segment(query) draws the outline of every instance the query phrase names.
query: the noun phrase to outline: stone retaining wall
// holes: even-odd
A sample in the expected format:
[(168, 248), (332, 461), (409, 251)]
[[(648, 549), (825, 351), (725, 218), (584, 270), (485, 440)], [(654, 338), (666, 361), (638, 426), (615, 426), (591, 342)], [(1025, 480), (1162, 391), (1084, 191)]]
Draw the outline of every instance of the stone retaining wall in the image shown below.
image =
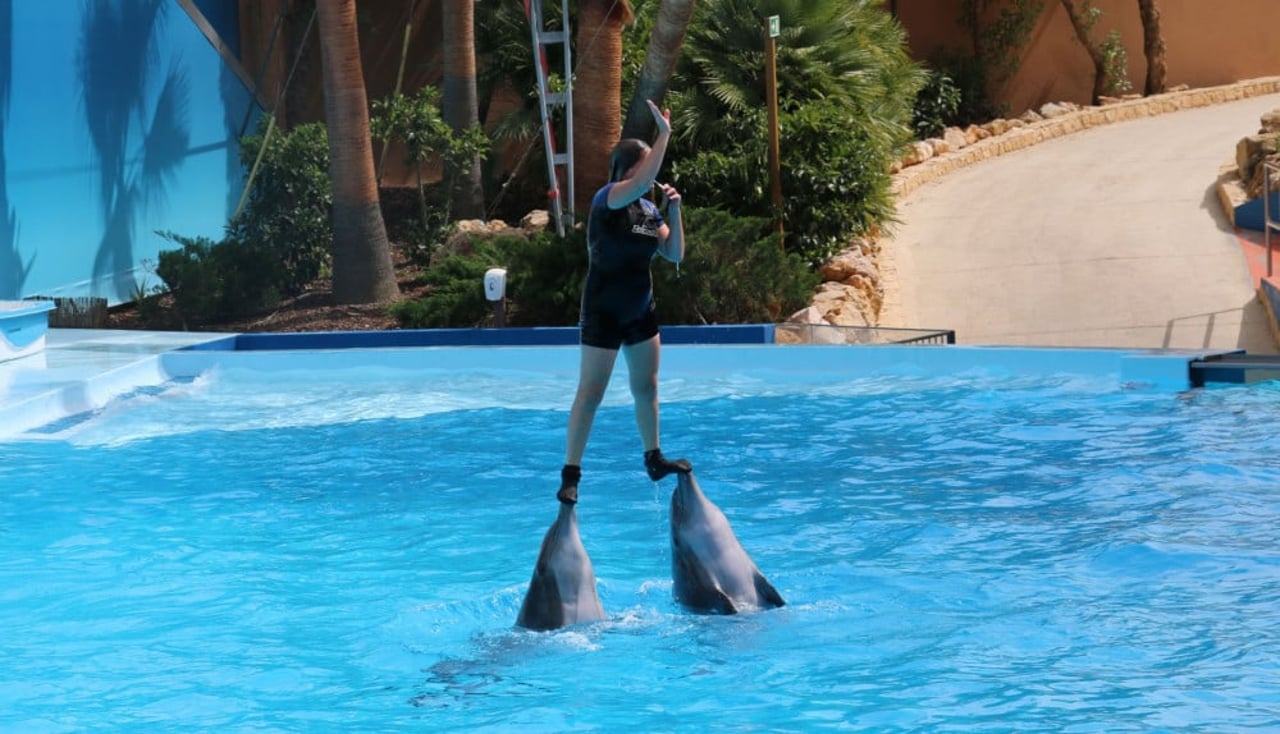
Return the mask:
[[(1280, 93), (1280, 77), (1268, 77), (1215, 87), (1178, 91), (1154, 96), (1123, 100), (1097, 107), (1087, 107), (1030, 123), (997, 136), (990, 137), (963, 148), (930, 158), (917, 165), (905, 168), (893, 176), (893, 189), (900, 199), (909, 195), (922, 186), (957, 170), (981, 161), (1033, 146), (1040, 143), (1102, 125), (1154, 116), (1182, 110), (1210, 106), (1258, 96)], [(1227, 150), (1231, 150), (1235, 141), (1226, 141)]]

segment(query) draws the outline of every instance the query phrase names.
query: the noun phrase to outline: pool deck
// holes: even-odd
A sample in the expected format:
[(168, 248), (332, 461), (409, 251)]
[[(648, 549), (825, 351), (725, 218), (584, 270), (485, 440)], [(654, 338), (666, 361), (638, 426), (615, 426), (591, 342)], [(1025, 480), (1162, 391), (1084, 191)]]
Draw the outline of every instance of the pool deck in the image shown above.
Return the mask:
[(94, 394), (93, 386), (105, 375), (146, 368), (152, 356), (226, 337), (226, 334), (114, 330), (48, 329), (44, 350), (21, 358), (0, 362), (0, 436), (17, 433), (47, 421), (47, 417), (69, 415), (97, 408), (108, 396)]

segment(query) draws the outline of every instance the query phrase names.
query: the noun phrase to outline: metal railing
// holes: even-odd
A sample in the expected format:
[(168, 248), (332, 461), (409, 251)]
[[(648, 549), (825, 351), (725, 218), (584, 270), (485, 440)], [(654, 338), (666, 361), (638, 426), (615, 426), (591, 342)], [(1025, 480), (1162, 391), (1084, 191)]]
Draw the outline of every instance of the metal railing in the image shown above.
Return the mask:
[(1280, 163), (1264, 159), (1263, 163), (1264, 171), (1263, 201), (1264, 217), (1263, 225), (1264, 235), (1264, 249), (1266, 260), (1266, 274), (1269, 279), (1273, 274), (1273, 261), (1271, 239), (1273, 230), (1280, 230), (1280, 221), (1273, 220), (1271, 208), (1273, 174), (1280, 175)]
[(848, 345), (900, 344), (933, 345), (956, 344), (954, 330), (841, 326), (825, 324), (788, 323), (774, 324), (774, 340), (776, 344), (815, 344)]

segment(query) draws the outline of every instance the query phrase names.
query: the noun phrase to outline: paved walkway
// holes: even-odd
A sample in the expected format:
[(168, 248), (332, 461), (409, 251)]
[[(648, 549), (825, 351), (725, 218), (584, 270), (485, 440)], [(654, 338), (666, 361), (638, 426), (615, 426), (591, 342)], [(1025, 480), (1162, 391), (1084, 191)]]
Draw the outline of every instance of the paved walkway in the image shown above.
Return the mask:
[(1244, 349), (1253, 354), (1277, 354), (1239, 242), (1217, 201), (1216, 182), (1220, 166), (1233, 160), (1238, 139), (1257, 132), (1261, 114), (1280, 107), (1280, 95), (1270, 95), (1093, 128), (972, 165), (918, 189), (899, 205), (901, 223), (884, 245), (883, 277), (887, 296), (880, 325), (954, 329), (959, 343), (1050, 346)]

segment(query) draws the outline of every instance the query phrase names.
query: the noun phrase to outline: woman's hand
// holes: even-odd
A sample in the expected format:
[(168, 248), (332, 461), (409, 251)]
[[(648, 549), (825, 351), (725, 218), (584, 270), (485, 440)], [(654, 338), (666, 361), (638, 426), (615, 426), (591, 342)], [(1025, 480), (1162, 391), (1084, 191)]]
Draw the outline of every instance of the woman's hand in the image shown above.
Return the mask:
[(671, 133), (670, 116), (670, 109), (660, 110), (656, 104), (651, 100), (646, 100), (657, 126), (659, 135)]
[(663, 183), (657, 183), (662, 192), (663, 200), (663, 205), (669, 207), (679, 207), (681, 200), (681, 195), (675, 187), (669, 184)]

